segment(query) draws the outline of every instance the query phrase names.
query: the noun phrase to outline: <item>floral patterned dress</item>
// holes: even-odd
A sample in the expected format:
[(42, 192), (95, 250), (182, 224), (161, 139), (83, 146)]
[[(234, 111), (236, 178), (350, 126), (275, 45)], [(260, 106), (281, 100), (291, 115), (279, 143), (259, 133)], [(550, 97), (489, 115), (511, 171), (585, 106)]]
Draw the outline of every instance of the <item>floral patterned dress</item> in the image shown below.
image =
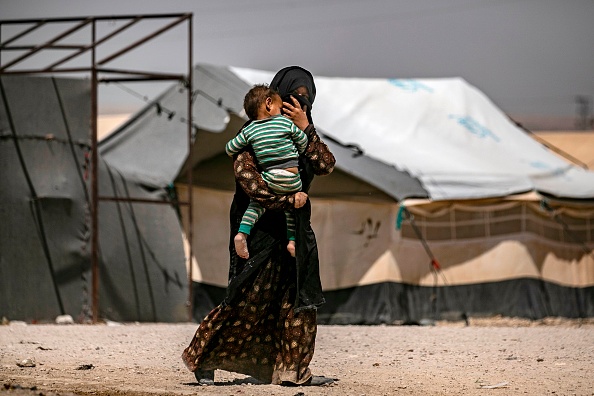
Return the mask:
[[(262, 179), (252, 153), (244, 151), (235, 156), (234, 167), (237, 187), (230, 214), (231, 225), (230, 250), (230, 280), (225, 300), (204, 318), (189, 345), (182, 354), (182, 359), (190, 371), (218, 369), (246, 374), (266, 383), (303, 385), (312, 379), (309, 364), (313, 356), (317, 330), (316, 307), (324, 303), (319, 276), (319, 267), (315, 237), (310, 225), (311, 207), (309, 202), (302, 208), (295, 210), (297, 221), (297, 258), (292, 258), (286, 251), (286, 238), (283, 210), (294, 208), (295, 195), (281, 196), (273, 194)], [(334, 169), (335, 159), (311, 123), (305, 131), (309, 140), (306, 151), (302, 157), (300, 173), (303, 181), (304, 191), (307, 192), (314, 175), (328, 175)], [(238, 229), (242, 214), (250, 198), (256, 200), (268, 210), (256, 225), (248, 240), (250, 256), (247, 261), (236, 256), (232, 240)]]

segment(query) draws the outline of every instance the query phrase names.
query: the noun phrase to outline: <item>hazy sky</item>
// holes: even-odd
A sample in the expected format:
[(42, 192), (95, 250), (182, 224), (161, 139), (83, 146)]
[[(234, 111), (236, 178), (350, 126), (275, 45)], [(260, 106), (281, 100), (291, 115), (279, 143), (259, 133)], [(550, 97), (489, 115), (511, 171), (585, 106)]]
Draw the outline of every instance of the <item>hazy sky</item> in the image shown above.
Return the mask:
[[(462, 77), (486, 93), (501, 109), (531, 126), (534, 119), (573, 122), (577, 113), (576, 94), (594, 98), (594, 0), (408, 0), (310, 0), (294, 1), (250, 0), (181, 0), (122, 0), (0, 0), (0, 19), (13, 19), (74, 16), (93, 16), (193, 12), (194, 62), (275, 70), (290, 64), (299, 64), (311, 70), (314, 75), (332, 76), (401, 78)], [(186, 27), (177, 29), (133, 54), (143, 67), (153, 70), (184, 71), (185, 63)], [(122, 65), (131, 65), (134, 61), (129, 57)], [(112, 22), (111, 27), (121, 26), (123, 22)], [(2, 31), (2, 41), (11, 33)], [(130, 102), (139, 100), (128, 94)], [(131, 87), (140, 92), (143, 88)]]

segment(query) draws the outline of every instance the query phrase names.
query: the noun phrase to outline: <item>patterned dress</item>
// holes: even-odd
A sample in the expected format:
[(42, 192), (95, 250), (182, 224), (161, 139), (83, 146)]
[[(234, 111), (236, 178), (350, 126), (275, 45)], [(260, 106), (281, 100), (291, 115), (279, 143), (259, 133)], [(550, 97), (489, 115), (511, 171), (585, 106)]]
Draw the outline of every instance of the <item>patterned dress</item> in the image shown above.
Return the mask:
[[(324, 302), (321, 292), (317, 259), (317, 246), (309, 222), (311, 212), (309, 201), (304, 210), (297, 210), (298, 247), (296, 260), (290, 257), (286, 250), (286, 241), (276, 235), (284, 236), (284, 217), (281, 211), (294, 206), (294, 195), (279, 196), (272, 193), (260, 176), (252, 154), (245, 150), (237, 156), (234, 165), (235, 175), (239, 186), (231, 213), (231, 236), (237, 231), (242, 212), (240, 194), (247, 194), (242, 201), (256, 200), (268, 209), (266, 216), (270, 215), (270, 220), (265, 222), (265, 216), (257, 223), (249, 243), (251, 258), (247, 261), (238, 259), (230, 242), (231, 265), (230, 270), (230, 280), (225, 300), (208, 314), (199, 326), (190, 344), (183, 352), (182, 359), (190, 371), (219, 369), (246, 374), (266, 383), (279, 384), (304, 384), (311, 380), (312, 376), (309, 367), (314, 351), (317, 330), (316, 307)], [(308, 191), (313, 175), (327, 175), (334, 169), (335, 159), (311, 124), (305, 131), (310, 139), (303, 158), (305, 169), (304, 191)], [(274, 216), (280, 214), (282, 223), (277, 223)], [(262, 232), (255, 232), (261, 225)], [(267, 225), (274, 231), (266, 231)]]

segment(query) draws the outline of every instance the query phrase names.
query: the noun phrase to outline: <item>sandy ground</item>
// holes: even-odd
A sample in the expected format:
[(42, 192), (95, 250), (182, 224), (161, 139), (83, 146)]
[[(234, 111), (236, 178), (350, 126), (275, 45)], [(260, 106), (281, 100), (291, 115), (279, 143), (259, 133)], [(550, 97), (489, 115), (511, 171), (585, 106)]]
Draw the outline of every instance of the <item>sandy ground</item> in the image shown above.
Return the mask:
[(469, 327), (462, 323), (440, 322), (433, 326), (319, 326), (316, 351), (311, 367), (314, 374), (338, 379), (333, 385), (318, 387), (286, 387), (258, 384), (250, 377), (217, 370), (214, 386), (199, 386), (180, 360), (180, 354), (190, 340), (197, 326), (193, 323), (173, 324), (31, 325), (15, 322), (0, 327), (0, 395), (41, 395), (45, 396), (81, 394), (106, 395), (299, 395), (508, 395), (594, 395), (594, 319), (575, 321), (552, 319), (533, 322), (515, 319), (471, 319)]

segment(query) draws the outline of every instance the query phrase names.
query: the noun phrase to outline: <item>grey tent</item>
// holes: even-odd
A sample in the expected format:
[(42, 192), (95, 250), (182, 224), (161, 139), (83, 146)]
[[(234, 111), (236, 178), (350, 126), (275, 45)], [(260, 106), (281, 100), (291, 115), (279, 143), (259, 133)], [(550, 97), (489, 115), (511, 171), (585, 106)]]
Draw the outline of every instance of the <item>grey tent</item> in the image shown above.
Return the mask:
[[(3, 76), (0, 81), (0, 179), (2, 183), (0, 195), (0, 315), (12, 320), (49, 321), (60, 315), (69, 314), (79, 321), (90, 320), (91, 300), (89, 164), (90, 141), (90, 84), (89, 80), (14, 76)], [(179, 221), (176, 213), (167, 208), (149, 204), (120, 202), (100, 202), (99, 209), (100, 264), (99, 307), (101, 318), (126, 321), (177, 321), (186, 319), (187, 285), (182, 243), (179, 237)], [(158, 199), (166, 198), (168, 193), (163, 187), (131, 176), (99, 159), (99, 195)]]

